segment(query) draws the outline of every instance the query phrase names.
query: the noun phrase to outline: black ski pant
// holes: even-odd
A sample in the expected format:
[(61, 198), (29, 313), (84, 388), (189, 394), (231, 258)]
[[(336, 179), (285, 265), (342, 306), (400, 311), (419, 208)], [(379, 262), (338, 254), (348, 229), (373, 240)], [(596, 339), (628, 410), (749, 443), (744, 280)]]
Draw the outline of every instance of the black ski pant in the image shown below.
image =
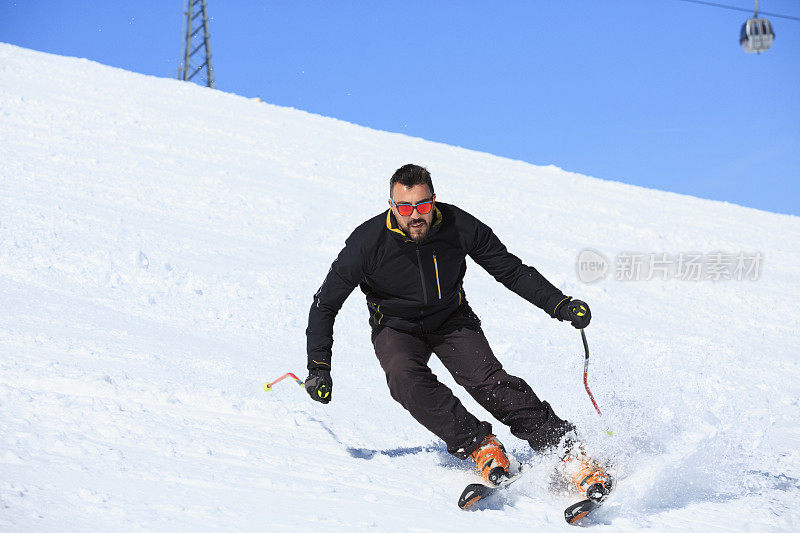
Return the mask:
[(559, 418), (548, 403), (541, 401), (523, 379), (508, 374), (494, 355), (482, 331), (465, 327), (441, 333), (413, 334), (383, 326), (373, 330), (372, 339), (376, 354), (385, 373), (391, 395), (420, 423), (446, 443), (448, 452), (465, 460), (492, 430), (488, 422), (480, 421), (467, 410), (448, 387), (440, 383), (427, 364), (432, 353), (436, 354), (458, 385), (463, 386), (475, 400), (498, 420), (510, 427), (512, 434), (528, 442), (533, 449), (540, 452), (557, 444), (563, 435), (573, 428), (570, 423)]

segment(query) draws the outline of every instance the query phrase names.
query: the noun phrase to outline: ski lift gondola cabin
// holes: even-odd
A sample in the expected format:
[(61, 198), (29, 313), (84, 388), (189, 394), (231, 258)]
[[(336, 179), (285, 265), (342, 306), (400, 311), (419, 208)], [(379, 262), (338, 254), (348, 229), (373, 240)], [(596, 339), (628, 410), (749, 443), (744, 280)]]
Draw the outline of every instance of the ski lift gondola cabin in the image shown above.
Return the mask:
[(748, 19), (742, 26), (740, 34), (740, 44), (747, 53), (759, 53), (770, 48), (775, 36), (771, 24), (768, 19), (761, 18), (757, 18)]

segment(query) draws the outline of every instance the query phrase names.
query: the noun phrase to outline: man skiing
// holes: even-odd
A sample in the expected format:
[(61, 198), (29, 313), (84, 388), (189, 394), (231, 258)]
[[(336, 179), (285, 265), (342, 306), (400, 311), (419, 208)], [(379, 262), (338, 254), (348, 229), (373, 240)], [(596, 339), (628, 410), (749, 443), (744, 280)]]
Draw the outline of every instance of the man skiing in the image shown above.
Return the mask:
[[(478, 473), (488, 485), (497, 485), (509, 476), (510, 462), (501, 443), (493, 436), (491, 425), (470, 414), (449, 388), (438, 381), (426, 363), (434, 352), (459, 385), (498, 420), (510, 427), (511, 432), (542, 454), (560, 445), (565, 458), (577, 455), (569, 443), (573, 425), (557, 416), (549, 404), (540, 400), (524, 380), (507, 373), (492, 352), (478, 318), (469, 305), (462, 284), (466, 269), (467, 255), (508, 288), (558, 320), (570, 322), (575, 328), (585, 328), (592, 317), (587, 303), (566, 296), (537, 271), (509, 252), (489, 227), (458, 207), (436, 201), (430, 173), (421, 166), (408, 164), (398, 169), (390, 179), (389, 209), (361, 224), (352, 232), (316, 294), (311, 307), (307, 332), (308, 376), (304, 386), (312, 398), (326, 405), (332, 398), (331, 359), (334, 320), (343, 303), (358, 284), (366, 296), (375, 353), (386, 375), (390, 393), (416, 420), (445, 442), (448, 452), (461, 459), (473, 458)], [(582, 455), (572, 470), (581, 472), (581, 479), (572, 478), (579, 490), (604, 479), (602, 469)]]

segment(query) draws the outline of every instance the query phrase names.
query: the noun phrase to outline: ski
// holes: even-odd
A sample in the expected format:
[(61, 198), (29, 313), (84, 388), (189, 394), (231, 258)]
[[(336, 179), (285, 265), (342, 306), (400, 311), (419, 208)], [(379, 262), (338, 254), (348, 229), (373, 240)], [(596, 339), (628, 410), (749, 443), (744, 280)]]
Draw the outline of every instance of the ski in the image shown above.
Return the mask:
[(564, 512), (564, 516), (567, 523), (571, 525), (577, 525), (580, 521), (588, 516), (599, 508), (611, 493), (615, 486), (613, 478), (609, 478), (605, 485), (598, 484), (594, 485), (587, 490), (587, 499), (578, 502), (566, 508)]
[[(571, 505), (564, 510), (564, 516), (567, 523), (575, 526), (582, 520), (598, 509), (612, 492), (615, 486), (614, 478), (610, 478), (604, 486), (598, 483), (587, 490), (588, 498)], [(458, 501), (458, 506), (463, 510), (480, 508), (476, 505), (498, 491), (505, 489), (519, 479), (527, 469), (527, 465), (522, 465), (518, 472), (505, 480), (497, 486), (490, 486), (480, 483), (467, 484)]]
[(566, 508), (564, 512), (564, 516), (567, 523), (574, 525), (587, 516), (601, 505), (601, 503), (590, 499), (586, 499), (576, 503)]
[(529, 467), (523, 463), (516, 473), (506, 479), (496, 486), (490, 486), (480, 483), (468, 484), (462, 492), (457, 504), (462, 510), (466, 510), (476, 504), (480, 501), (485, 499), (499, 490), (504, 489), (520, 478)]

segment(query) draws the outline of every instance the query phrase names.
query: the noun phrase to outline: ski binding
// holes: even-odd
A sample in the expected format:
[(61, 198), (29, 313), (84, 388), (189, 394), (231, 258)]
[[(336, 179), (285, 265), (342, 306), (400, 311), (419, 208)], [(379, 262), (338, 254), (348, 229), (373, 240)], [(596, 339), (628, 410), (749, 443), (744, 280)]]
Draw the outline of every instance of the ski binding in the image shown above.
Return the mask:
[(586, 493), (587, 498), (567, 507), (564, 512), (565, 521), (572, 525), (576, 525), (583, 519), (600, 507), (613, 490), (615, 484), (613, 478), (609, 478), (604, 484), (597, 483), (589, 487)]
[(528, 468), (527, 465), (521, 465), (518, 471), (514, 474), (508, 477), (495, 486), (490, 486), (480, 483), (475, 483), (467, 485), (459, 498), (458, 505), (462, 510), (466, 510), (482, 500), (495, 493), (496, 491), (504, 489), (519, 479), (525, 472)]

